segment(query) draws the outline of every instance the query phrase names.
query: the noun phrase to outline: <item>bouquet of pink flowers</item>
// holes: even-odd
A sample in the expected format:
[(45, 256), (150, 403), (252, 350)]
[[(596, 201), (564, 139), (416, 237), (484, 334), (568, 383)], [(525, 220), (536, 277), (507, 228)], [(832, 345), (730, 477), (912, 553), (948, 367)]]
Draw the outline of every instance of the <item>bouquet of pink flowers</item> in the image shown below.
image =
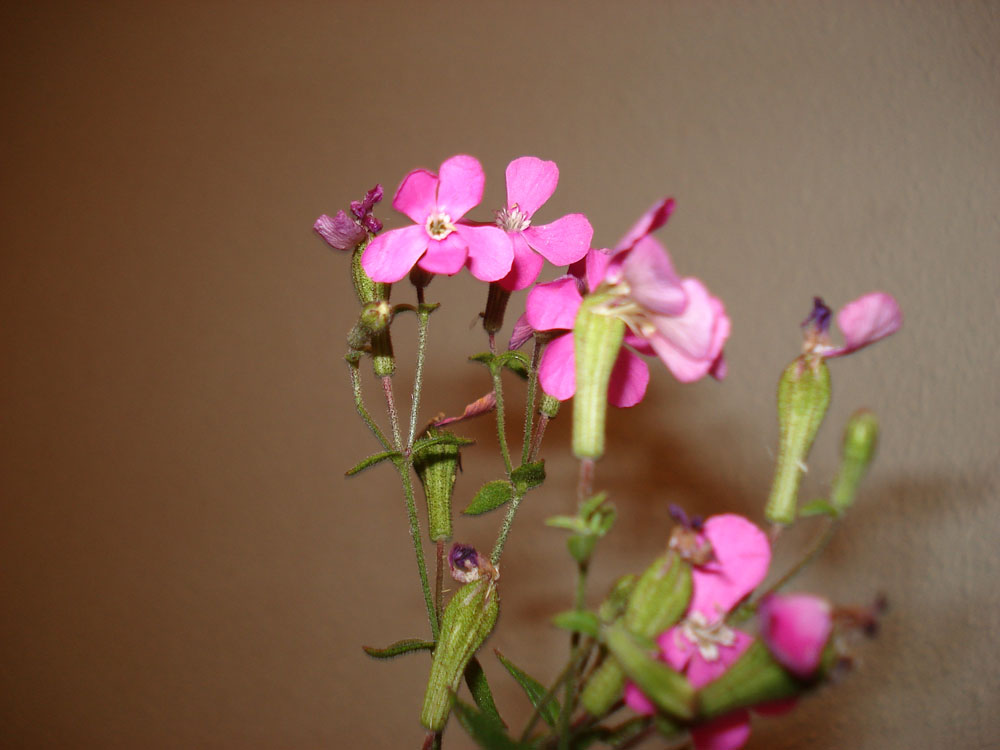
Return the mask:
[[(663, 531), (663, 552), (645, 570), (621, 577), (596, 610), (586, 609), (584, 596), (592, 554), (617, 518), (607, 490), (595, 491), (595, 463), (604, 454), (607, 407), (634, 407), (642, 401), (650, 378), (649, 362), (659, 360), (682, 383), (726, 375), (724, 347), (731, 330), (725, 307), (698, 278), (679, 276), (666, 249), (653, 235), (671, 216), (674, 200), (658, 200), (612, 249), (591, 248), (593, 229), (584, 214), (570, 214), (541, 225), (534, 218), (558, 186), (556, 163), (521, 156), (506, 167), (507, 201), (486, 223), (466, 218), (482, 199), (485, 175), (477, 159), (462, 154), (444, 161), (437, 173), (416, 169), (403, 178), (391, 205), (414, 223), (387, 232), (372, 211), (384, 195), (379, 185), (335, 216), (322, 215), (313, 227), (332, 247), (352, 253), (352, 272), (361, 310), (348, 336), (347, 358), (357, 412), (381, 447), (346, 473), (353, 476), (379, 463), (389, 463), (399, 475), (429, 625), (429, 637), (404, 639), (384, 648), (364, 648), (376, 660), (424, 650), (433, 652), (421, 719), (424, 748), (440, 748), (451, 716), (484, 748), (626, 748), (657, 736), (702, 750), (734, 750), (749, 738), (751, 715), (787, 712), (798, 699), (843, 669), (850, 659), (846, 637), (851, 631), (873, 633), (882, 602), (866, 607), (839, 607), (812, 593), (785, 593), (787, 583), (822, 550), (851, 504), (874, 453), (879, 425), (871, 411), (858, 410), (845, 426), (841, 462), (827, 498), (799, 504), (799, 480), (830, 401), (831, 386), (827, 360), (857, 351), (899, 329), (902, 315), (894, 298), (882, 292), (867, 293), (843, 307), (835, 316), (844, 344), (834, 345), (830, 333), (832, 312), (818, 296), (803, 324), (803, 351), (784, 369), (778, 384), (779, 441), (774, 479), (764, 513), (769, 532), (737, 514), (720, 514), (702, 520), (672, 506), (673, 529)], [(547, 524), (568, 533), (567, 546), (578, 570), (574, 607), (554, 617), (554, 625), (568, 631), (567, 664), (545, 682), (496, 654), (534, 709), (525, 727), (516, 733), (499, 714), (477, 654), (497, 624), (501, 600), (500, 568), (506, 540), (525, 495), (545, 482), (545, 464), (540, 455), (547, 424), (572, 399), (572, 452), (579, 460), (576, 515), (554, 515)], [(419, 423), (429, 317), (439, 308), (424, 299), (434, 275), (454, 275), (464, 268), (489, 286), (482, 316), (488, 349), (469, 358), (486, 366), (490, 390), (458, 416)], [(493, 413), (505, 475), (480, 487), (463, 512), (473, 516), (505, 509), (490, 553), (452, 541), (452, 506), (461, 450), (471, 442), (451, 431), (456, 423)], [(414, 313), (418, 327), (413, 385), (405, 424), (394, 394), (393, 321), (401, 313)], [(763, 590), (779, 531), (803, 517), (820, 517), (819, 535), (791, 569)], [(502, 376), (506, 369), (523, 379), (527, 391), (520, 456), (508, 444)], [(388, 432), (374, 418), (363, 393), (360, 368), (367, 359), (382, 387)], [(530, 287), (505, 349), (497, 346), (511, 295)], [(414, 302), (390, 302), (391, 285), (407, 277), (415, 290)], [(568, 271), (550, 283), (535, 284), (545, 260)], [(424, 555), (423, 524), (435, 549), (433, 578)], [(444, 603), (444, 570), (463, 585)], [(420, 482), (426, 502), (424, 525), (417, 509), (414, 477)]]

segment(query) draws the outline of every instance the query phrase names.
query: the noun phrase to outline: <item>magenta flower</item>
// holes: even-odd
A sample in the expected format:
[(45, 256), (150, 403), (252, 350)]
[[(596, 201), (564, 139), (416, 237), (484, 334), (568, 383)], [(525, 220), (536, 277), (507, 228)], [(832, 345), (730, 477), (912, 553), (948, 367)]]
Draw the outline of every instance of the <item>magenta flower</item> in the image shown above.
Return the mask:
[(559, 171), (555, 162), (542, 160), (529, 155), (512, 161), (506, 169), (507, 205), (496, 212), (496, 225), (507, 233), (512, 242), (514, 257), (510, 272), (498, 283), (508, 291), (523, 289), (534, 282), (541, 270), (544, 259), (557, 266), (566, 266), (581, 259), (590, 247), (593, 231), (589, 221), (583, 214), (569, 214), (549, 224), (538, 226), (532, 224), (533, 215), (552, 195), (558, 183)]
[(805, 348), (807, 352), (818, 354), (826, 359), (847, 355), (885, 338), (898, 330), (902, 324), (902, 312), (897, 302), (891, 295), (881, 292), (874, 292), (862, 296), (848, 303), (837, 313), (836, 322), (844, 336), (845, 344), (839, 347), (831, 345), (829, 334), (831, 311), (819, 297), (814, 297), (814, 306), (810, 316), (801, 324), (805, 330)]
[[(663, 225), (672, 209), (673, 201), (668, 198), (655, 204), (625, 236), (615, 251), (592, 250), (572, 268), (573, 274), (534, 288), (527, 297), (526, 321), (535, 331), (567, 331), (550, 342), (540, 363), (539, 376), (544, 392), (563, 401), (573, 396), (576, 389), (573, 337), (570, 333), (585, 292), (603, 297), (601, 313), (621, 318), (627, 326), (625, 344), (641, 354), (658, 356), (680, 382), (693, 382), (708, 374), (721, 378), (726, 373), (721, 351), (730, 331), (730, 322), (722, 302), (711, 295), (698, 278), (678, 278), (665, 248), (646, 233)], [(631, 406), (641, 401), (650, 377), (646, 363), (629, 349), (622, 347), (612, 373), (607, 399), (616, 406)]]
[(382, 200), (383, 190), (379, 183), (374, 188), (368, 191), (362, 201), (352, 201), (350, 205), (353, 218), (341, 209), (333, 218), (326, 214), (321, 215), (314, 224), (314, 230), (333, 248), (343, 250), (353, 250), (370, 233), (374, 234), (382, 230), (382, 224), (372, 213), (374, 205)]
[[(707, 564), (694, 567), (692, 597), (684, 620), (658, 637), (662, 659), (675, 669), (683, 673), (696, 689), (721, 676), (753, 642), (752, 636), (725, 625), (727, 614), (762, 582), (770, 565), (771, 551), (766, 535), (749, 520), (734, 514), (726, 514), (707, 518), (697, 538), (699, 544), (710, 543), (714, 556)], [(695, 750), (734, 750), (744, 744), (749, 735), (749, 712), (740, 710), (692, 728), (691, 732)], [(633, 684), (627, 684), (625, 692), (626, 704), (639, 713), (650, 716), (656, 708)]]
[(833, 627), (831, 603), (819, 597), (806, 594), (772, 594), (762, 600), (757, 610), (760, 623), (760, 636), (777, 661), (789, 671), (803, 679), (812, 676), (819, 667), (823, 651), (830, 637)]
[(443, 162), (437, 175), (422, 169), (412, 171), (404, 178), (393, 199), (393, 207), (415, 221), (414, 225), (389, 231), (374, 238), (362, 256), (362, 267), (375, 282), (393, 282), (402, 279), (416, 265), (431, 273), (453, 275), (467, 265), (476, 279), (494, 281), (504, 277), (510, 271), (514, 252), (506, 233), (494, 226), (475, 226), (459, 222), (461, 218), (482, 199), (485, 177), (480, 163), (471, 156), (457, 155)]

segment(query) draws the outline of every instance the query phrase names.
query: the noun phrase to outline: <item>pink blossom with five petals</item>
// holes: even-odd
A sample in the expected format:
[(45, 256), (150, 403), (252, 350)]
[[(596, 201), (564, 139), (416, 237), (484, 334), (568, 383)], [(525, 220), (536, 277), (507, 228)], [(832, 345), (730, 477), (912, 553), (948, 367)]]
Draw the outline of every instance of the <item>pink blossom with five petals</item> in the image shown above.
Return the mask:
[(495, 226), (476, 226), (460, 222), (461, 218), (481, 201), (486, 177), (478, 160), (468, 155), (456, 155), (442, 163), (438, 175), (423, 169), (414, 170), (404, 178), (393, 199), (393, 207), (410, 218), (415, 225), (388, 231), (375, 237), (364, 252), (362, 265), (366, 273), (376, 282), (392, 282), (400, 280), (416, 265), (430, 273), (452, 275), (467, 265), (474, 277), (484, 281), (495, 281), (504, 277), (510, 271), (514, 253), (510, 240), (504, 232)]
[(593, 231), (589, 221), (582, 213), (568, 214), (546, 225), (534, 225), (532, 221), (534, 214), (553, 194), (558, 183), (559, 171), (555, 162), (542, 160), (532, 156), (525, 156), (511, 161), (506, 170), (507, 198), (506, 206), (496, 212), (496, 225), (506, 232), (512, 243), (514, 258), (510, 272), (498, 283), (508, 291), (523, 289), (534, 282), (541, 270), (544, 259), (557, 266), (567, 266), (581, 259), (589, 249)]

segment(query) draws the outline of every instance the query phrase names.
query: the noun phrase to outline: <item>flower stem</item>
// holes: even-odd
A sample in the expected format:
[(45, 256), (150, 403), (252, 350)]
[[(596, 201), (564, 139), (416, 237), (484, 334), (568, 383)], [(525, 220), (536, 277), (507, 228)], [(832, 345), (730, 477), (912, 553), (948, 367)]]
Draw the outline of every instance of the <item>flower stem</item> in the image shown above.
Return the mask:
[(386, 400), (387, 408), (396, 450), (402, 451), (398, 414), (393, 393), (391, 376), (386, 375), (381, 378), (382, 385)]
[(537, 428), (534, 433), (528, 458), (529, 462), (534, 461), (540, 448), (549, 419), (548, 414), (540, 413)]
[(590, 458), (581, 458), (580, 462), (578, 478), (577, 495), (578, 502), (582, 504), (585, 501), (591, 496), (592, 492), (594, 473), (594, 460)]
[(439, 630), (439, 622), (429, 581), (421, 538), (421, 534), (410, 472), (411, 464), (409, 460), (395, 461), (403, 487), (409, 522), (409, 528), (415, 554), (418, 571), (433, 639), (437, 641)]
[(519, 506), (524, 496), (524, 493), (516, 492), (509, 503), (507, 512), (496, 542), (491, 555), (491, 561), (494, 566), (498, 566), (503, 549), (515, 516)]
[(358, 361), (349, 362), (350, 376), (356, 409), (359, 415), (386, 451), (390, 450), (390, 445), (385, 435), (371, 416), (364, 404)]
[(829, 543), (839, 525), (837, 520), (830, 518), (822, 531), (816, 538), (810, 547), (799, 561), (766, 590), (755, 598), (751, 607), (755, 609), (758, 603), (765, 597), (777, 591), (786, 585), (795, 577), (823, 551)]
[(417, 311), (418, 323), (418, 339), (414, 380), (412, 394), (409, 430), (407, 444), (407, 451), (412, 449), (415, 438), (422, 384), (422, 376), (426, 350), (427, 330), (430, 312), (422, 303)]
[(522, 447), (522, 464), (531, 461), (534, 448), (532, 441), (533, 430), (534, 426), (533, 421), (535, 408), (538, 378), (538, 368), (541, 356), (546, 344), (540, 342), (536, 337), (528, 372), (524, 426), (524, 433)]
[[(571, 668), (565, 684), (565, 696), (564, 704), (560, 713), (559, 732), (559, 750), (567, 750), (570, 746), (570, 719), (575, 709), (579, 660), (580, 654), (580, 633), (574, 631), (571, 635), (570, 650), (570, 662)], [(586, 584), (589, 565), (588, 561), (584, 561), (577, 564), (577, 582), (574, 605), (574, 609), (578, 612), (583, 612), (585, 605), (585, 598)]]
[(501, 373), (501, 368), (495, 364), (491, 364), (490, 368), (493, 382), (494, 392), (496, 400), (496, 407), (495, 411), (499, 445), (504, 462), (505, 468), (508, 478), (513, 470), (505, 429), (505, 414)]

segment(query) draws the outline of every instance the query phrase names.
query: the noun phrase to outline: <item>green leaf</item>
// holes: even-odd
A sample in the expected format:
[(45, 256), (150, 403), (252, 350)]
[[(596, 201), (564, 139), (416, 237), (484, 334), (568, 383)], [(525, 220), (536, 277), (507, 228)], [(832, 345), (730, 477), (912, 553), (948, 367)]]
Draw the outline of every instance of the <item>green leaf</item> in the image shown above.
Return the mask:
[(585, 519), (592, 515), (607, 498), (607, 492), (602, 492), (587, 499), (580, 507), (579, 512), (579, 516)]
[(543, 459), (536, 462), (523, 464), (515, 469), (511, 472), (511, 479), (520, 494), (524, 494), (527, 491), (542, 484), (546, 477)]
[(585, 527), (579, 518), (570, 516), (556, 516), (545, 520), (545, 525), (577, 532), (587, 531)]
[(818, 499), (808, 503), (800, 508), (798, 515), (801, 517), (808, 517), (821, 515), (825, 515), (834, 518), (839, 518), (841, 514), (840, 510), (828, 502), (824, 499)]
[(449, 433), (444, 432), (433, 437), (426, 437), (415, 440), (411, 455), (416, 456), (421, 452), (433, 446), (442, 444), (462, 446), (473, 444), (475, 441), (471, 439), (462, 437)]
[(364, 459), (345, 473), (346, 476), (353, 476), (385, 460), (400, 458), (401, 454), (396, 451), (387, 451), (371, 455)]
[(496, 360), (496, 355), (489, 352), (483, 352), (469, 357), (470, 360), (480, 362), (492, 368)]
[(542, 705), (542, 701), (548, 694), (547, 689), (538, 681), (519, 668), (508, 659), (498, 650), (494, 648), (494, 652), (501, 663), (522, 688), (534, 708), (539, 711), (541, 718), (554, 728), (559, 719), (560, 706), (557, 700), (552, 696)]
[(502, 727), (506, 726), (499, 714), (484, 672), (477, 658), (473, 657), (465, 668), (464, 677), (475, 703), (484, 715), (492, 719)]
[(470, 504), (463, 512), (468, 515), (478, 515), (495, 509), (510, 501), (513, 495), (513, 488), (507, 480), (494, 480), (482, 486)]
[(499, 365), (507, 368), (523, 379), (527, 379), (528, 375), (529, 361), (527, 357), (523, 352), (516, 350), (509, 350), (498, 355), (495, 360)]
[(694, 688), (683, 675), (667, 666), (652, 655), (655, 649), (630, 633), (621, 624), (613, 624), (604, 629), (605, 642), (614, 657), (628, 676), (654, 704), (671, 716), (684, 720), (690, 720), (694, 715)]
[(502, 725), (498, 725), (491, 717), (456, 699), (453, 704), (453, 711), (462, 726), (479, 746), (488, 750), (524, 750), (527, 746), (512, 740)]
[(433, 641), (427, 641), (419, 639), (403, 639), (392, 644), (386, 648), (380, 649), (368, 646), (363, 646), (363, 650), (370, 656), (377, 659), (389, 659), (415, 651), (424, 650), (433, 651), (435, 644)]
[(558, 614), (553, 617), (552, 621), (557, 627), (574, 632), (579, 632), (597, 639), (600, 637), (600, 620), (594, 613), (587, 611), (570, 610)]

